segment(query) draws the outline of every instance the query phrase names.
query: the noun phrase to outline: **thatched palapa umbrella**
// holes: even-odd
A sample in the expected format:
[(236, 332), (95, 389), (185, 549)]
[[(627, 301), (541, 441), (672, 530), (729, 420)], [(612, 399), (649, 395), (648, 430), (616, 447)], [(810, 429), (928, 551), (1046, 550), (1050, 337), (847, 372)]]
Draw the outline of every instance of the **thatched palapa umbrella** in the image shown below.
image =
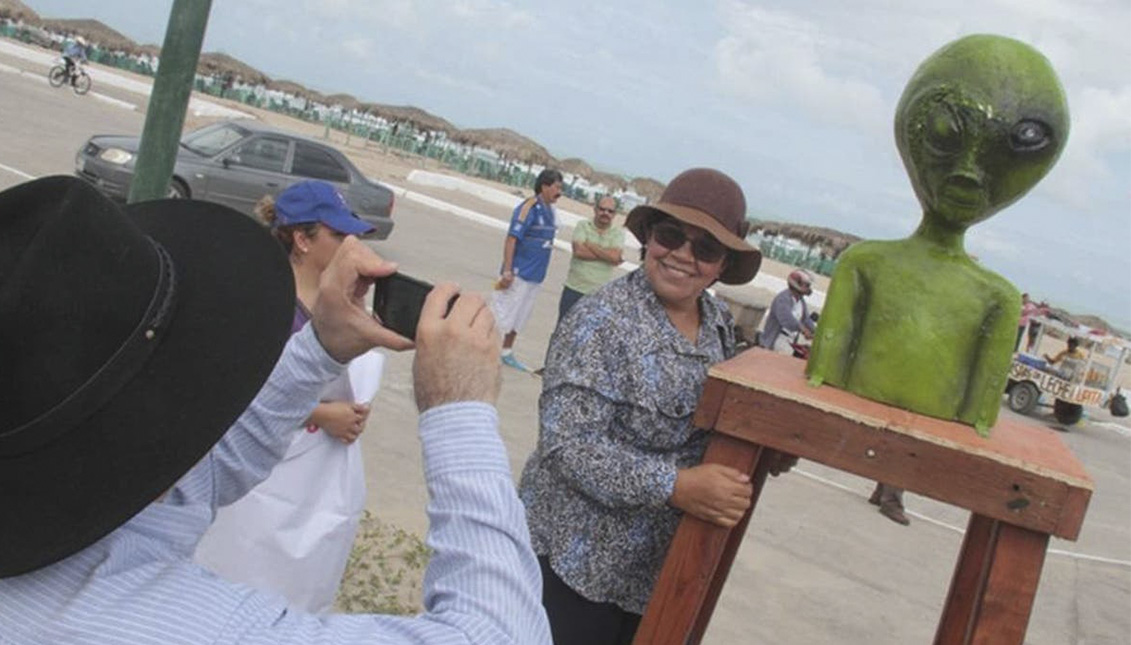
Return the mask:
[(105, 49), (117, 49), (125, 51), (132, 51), (138, 48), (138, 43), (101, 22), (93, 19), (47, 19), (42, 21), (42, 27), (57, 32), (75, 34), (84, 38), (90, 43)]
[(420, 130), (440, 131), (450, 135), (458, 131), (454, 125), (444, 119), (415, 106), (398, 106), (374, 103), (370, 103), (365, 106), (366, 111), (392, 122), (399, 122), (408, 123)]
[(595, 170), (586, 162), (579, 158), (568, 158), (560, 161), (557, 166), (557, 170), (585, 178), (587, 181)]
[(629, 185), (624, 177), (611, 173), (600, 171), (595, 171), (591, 173), (590, 179), (591, 183), (603, 185), (611, 191), (624, 190)]
[(353, 96), (347, 93), (338, 93), (324, 97), (326, 104), (332, 106), (336, 105), (341, 107), (345, 111), (357, 110), (364, 111), (364, 107), (361, 101), (360, 101)]
[(296, 82), (287, 80), (272, 80), (265, 84), (267, 89), (292, 94), (298, 96), (306, 96), (311, 92), (306, 87)]
[(142, 44), (144, 45), (139, 45), (131, 49), (123, 50), (128, 53), (142, 55), (150, 55), (160, 59), (161, 50), (161, 46), (154, 44)]
[(219, 52), (208, 52), (200, 55), (198, 70), (204, 74), (218, 74), (222, 76), (230, 73), (241, 78), (243, 82), (249, 84), (266, 83), (270, 81), (270, 76), (225, 53)]
[(646, 177), (639, 177), (631, 180), (628, 184), (632, 191), (646, 199), (649, 204), (658, 201), (663, 192), (665, 185), (657, 180)]
[(556, 166), (558, 162), (545, 148), (536, 142), (511, 130), (503, 128), (493, 129), (467, 129), (458, 131), (453, 137), (456, 141), (467, 144), (492, 150), (510, 159), (546, 166)]
[(811, 247), (819, 246), (824, 248), (832, 257), (836, 257), (850, 245), (862, 239), (858, 236), (827, 228), (781, 222), (765, 221), (753, 221), (750, 230), (760, 230), (766, 235), (780, 235), (803, 242)]
[(36, 12), (19, 0), (0, 0), (0, 18), (6, 17), (15, 20), (22, 20), (24, 23), (32, 25), (40, 25), (43, 21)]

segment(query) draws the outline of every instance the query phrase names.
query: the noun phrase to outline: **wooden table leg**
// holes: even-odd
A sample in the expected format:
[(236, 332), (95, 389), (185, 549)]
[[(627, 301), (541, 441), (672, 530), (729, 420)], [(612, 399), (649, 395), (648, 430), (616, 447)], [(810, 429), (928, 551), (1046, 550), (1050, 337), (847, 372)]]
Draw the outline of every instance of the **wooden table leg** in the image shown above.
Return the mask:
[[(729, 530), (688, 515), (682, 519), (671, 544), (657, 583), (634, 640), (636, 644), (659, 645), (683, 645), (697, 641), (690, 640), (694, 631), (701, 636), (728, 571), (760, 492), (760, 484), (755, 489), (750, 509), (739, 526)], [(773, 454), (760, 446), (716, 434), (711, 439), (702, 463), (719, 463), (733, 467), (742, 472), (754, 475), (761, 453)]]
[(935, 645), (1023, 645), (1024, 639), (1048, 544), (1048, 535), (981, 516), (972, 513), (947, 599), (936, 634)]
[(771, 466), (778, 453), (764, 447), (758, 455), (752, 479), (753, 488), (751, 506), (742, 519), (729, 533), (720, 562), (717, 566), (705, 599), (687, 642), (693, 645), (699, 644), (705, 632), (724, 584), (731, 568), (738, 549), (744, 538), (756, 503), (759, 498)]

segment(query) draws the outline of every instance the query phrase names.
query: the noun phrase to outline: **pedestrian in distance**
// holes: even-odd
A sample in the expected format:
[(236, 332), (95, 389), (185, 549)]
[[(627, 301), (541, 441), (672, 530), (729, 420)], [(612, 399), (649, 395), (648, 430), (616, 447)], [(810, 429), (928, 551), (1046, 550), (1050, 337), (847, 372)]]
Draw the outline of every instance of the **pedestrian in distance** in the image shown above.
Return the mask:
[(616, 200), (610, 196), (602, 196), (595, 202), (593, 220), (583, 220), (574, 228), (570, 266), (563, 288), (559, 304), (558, 323), (582, 296), (590, 293), (610, 280), (613, 268), (623, 262), (624, 228), (613, 223), (617, 207)]
[(491, 307), (503, 336), (502, 361), (504, 365), (524, 371), (530, 371), (512, 352), (517, 335), (529, 318), (538, 291), (547, 273), (556, 230), (556, 221), (553, 205), (562, 193), (562, 175), (558, 170), (546, 169), (539, 173), (534, 184), (534, 195), (524, 200), (514, 209), (505, 241), (500, 273), (491, 302)]
[[(1026, 330), (1030, 324), (1030, 319), (1035, 316), (1040, 315), (1040, 309), (1039, 305), (1031, 300), (1028, 293), (1021, 294), (1022, 303), (1014, 351), (1020, 351), (1021, 342)], [(1026, 351), (1029, 351), (1030, 347), (1026, 346)]]

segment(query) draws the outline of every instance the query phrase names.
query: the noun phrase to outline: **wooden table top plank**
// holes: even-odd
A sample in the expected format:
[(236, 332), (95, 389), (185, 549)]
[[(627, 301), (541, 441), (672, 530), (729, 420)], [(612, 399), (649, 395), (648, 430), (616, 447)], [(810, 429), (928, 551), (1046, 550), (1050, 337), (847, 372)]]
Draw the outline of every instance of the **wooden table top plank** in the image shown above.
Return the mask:
[[(811, 387), (803, 376), (804, 361), (755, 348), (712, 368), (706, 391), (712, 409), (702, 416), (715, 418), (712, 426), (716, 431), (787, 452), (857, 474), (889, 483), (1016, 525), (1076, 540), (1094, 486), (1082, 465), (1054, 432), (1037, 424), (1002, 417), (987, 438), (980, 437), (970, 426), (920, 415), (869, 400), (829, 386)], [(728, 384), (719, 406), (719, 382)]]

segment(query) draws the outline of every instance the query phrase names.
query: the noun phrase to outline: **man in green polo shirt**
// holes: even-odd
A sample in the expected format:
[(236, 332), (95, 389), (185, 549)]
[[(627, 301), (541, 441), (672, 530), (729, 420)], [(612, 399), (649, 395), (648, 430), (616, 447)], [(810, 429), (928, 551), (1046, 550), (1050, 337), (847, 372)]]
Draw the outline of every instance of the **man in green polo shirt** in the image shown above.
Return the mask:
[(575, 227), (572, 239), (572, 259), (559, 304), (559, 322), (566, 313), (582, 296), (592, 292), (610, 280), (613, 268), (622, 262), (622, 252), (625, 236), (623, 227), (612, 224), (616, 211), (616, 200), (608, 195), (596, 200), (593, 221), (582, 221)]

